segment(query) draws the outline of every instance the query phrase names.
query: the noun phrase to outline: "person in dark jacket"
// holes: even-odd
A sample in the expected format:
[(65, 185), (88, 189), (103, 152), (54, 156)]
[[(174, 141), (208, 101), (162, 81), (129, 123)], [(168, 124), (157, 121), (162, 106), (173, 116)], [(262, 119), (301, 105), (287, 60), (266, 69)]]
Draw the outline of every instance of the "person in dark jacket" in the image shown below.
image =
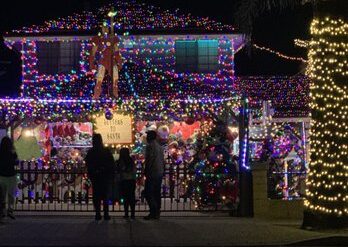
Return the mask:
[[(17, 183), (17, 179), (15, 166), (18, 164), (17, 159), (17, 155), (14, 148), (12, 141), (9, 137), (4, 137), (1, 142), (0, 149), (0, 217), (8, 216), (12, 219), (15, 219), (14, 212), (15, 195), (16, 191)], [(7, 201), (7, 209), (6, 206), (6, 199)]]
[(104, 216), (104, 220), (110, 220), (108, 200), (108, 196), (112, 181), (114, 177), (115, 173), (114, 159), (110, 150), (104, 147), (103, 144), (102, 138), (100, 134), (94, 134), (92, 139), (93, 147), (89, 150), (85, 159), (87, 166), (88, 172), (88, 176), (92, 182), (93, 196), (93, 202), (95, 209), (96, 213), (95, 220), (101, 220), (101, 201), (103, 201)]
[(131, 210), (131, 218), (134, 219), (135, 217), (135, 200), (136, 178), (136, 167), (135, 163), (131, 157), (130, 158), (130, 153), (128, 148), (121, 148), (120, 152), (120, 156), (118, 162), (118, 167), (120, 172), (121, 178), (121, 190), (122, 196), (124, 200), (124, 206), (125, 214), (124, 218), (128, 218), (129, 216), (129, 206)]
[(147, 131), (147, 143), (145, 157), (145, 178), (146, 176), (145, 185), (145, 197), (149, 205), (150, 211), (149, 215), (143, 218), (146, 220), (159, 219), (160, 215), (161, 201), (161, 193), (162, 181), (164, 173), (164, 164), (165, 166), (164, 157), (164, 152), (163, 148), (156, 139), (157, 135), (156, 131)]

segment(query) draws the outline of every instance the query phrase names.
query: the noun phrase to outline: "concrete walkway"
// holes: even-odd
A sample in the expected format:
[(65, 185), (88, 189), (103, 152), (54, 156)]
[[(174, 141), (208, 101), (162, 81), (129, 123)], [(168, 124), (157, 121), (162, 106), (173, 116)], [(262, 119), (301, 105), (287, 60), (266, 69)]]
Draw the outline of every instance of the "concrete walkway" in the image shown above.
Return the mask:
[[(272, 245), (276, 246), (292, 244), (308, 240), (331, 237), (336, 237), (334, 241), (343, 246), (348, 246), (348, 229), (337, 231), (326, 231), (320, 232), (303, 230), (299, 229), (299, 222), (272, 221), (272, 222), (251, 218), (219, 217), (164, 217), (157, 221), (145, 221), (140, 217), (133, 221), (128, 221), (116, 216), (109, 222), (103, 221), (96, 223), (92, 217), (82, 216), (18, 216), (14, 221), (8, 220), (4, 223), (0, 223), (0, 246), (231, 246)], [(311, 245), (309, 240), (305, 245)], [(325, 241), (316, 241), (320, 243)]]

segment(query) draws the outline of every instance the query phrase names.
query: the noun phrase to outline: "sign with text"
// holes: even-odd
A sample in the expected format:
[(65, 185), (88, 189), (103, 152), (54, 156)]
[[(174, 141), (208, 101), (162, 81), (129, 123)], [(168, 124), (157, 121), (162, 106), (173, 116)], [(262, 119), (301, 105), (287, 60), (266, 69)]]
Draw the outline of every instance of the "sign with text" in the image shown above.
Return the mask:
[(133, 144), (133, 123), (131, 114), (126, 114), (114, 112), (111, 120), (106, 119), (105, 115), (103, 114), (95, 119), (95, 132), (101, 134), (103, 139), (103, 143), (111, 145), (124, 144)]

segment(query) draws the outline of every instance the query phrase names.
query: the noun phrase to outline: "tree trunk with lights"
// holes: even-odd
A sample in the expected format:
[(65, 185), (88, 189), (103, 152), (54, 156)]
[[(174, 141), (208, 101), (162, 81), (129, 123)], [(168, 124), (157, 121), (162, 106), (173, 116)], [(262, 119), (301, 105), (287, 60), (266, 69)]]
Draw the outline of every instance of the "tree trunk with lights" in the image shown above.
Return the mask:
[(346, 13), (347, 8), (347, 0), (333, 0), (331, 1), (319, 1), (315, 6), (315, 15), (310, 30), (312, 37), (309, 47), (309, 60), (307, 72), (312, 81), (311, 88), (311, 95), (312, 99), (311, 108), (312, 125), (311, 130), (311, 160), (308, 174), (303, 227), (324, 228), (344, 227), (348, 225), (348, 108), (348, 24)]

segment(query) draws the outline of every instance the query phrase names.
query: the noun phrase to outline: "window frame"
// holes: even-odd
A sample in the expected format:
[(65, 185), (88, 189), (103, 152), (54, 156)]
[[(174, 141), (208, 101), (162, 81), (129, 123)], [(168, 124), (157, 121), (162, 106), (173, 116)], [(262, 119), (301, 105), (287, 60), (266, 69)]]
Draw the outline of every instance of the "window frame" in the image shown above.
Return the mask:
[(71, 41), (67, 42), (63, 41), (55, 41), (51, 42), (41, 41), (37, 41), (36, 44), (37, 66), (38, 73), (41, 75), (71, 74), (73, 70), (77, 72), (81, 69), (79, 65), (81, 58), (81, 41)]
[[(219, 44), (217, 39), (206, 39), (188, 40), (180, 39), (175, 41), (175, 69), (177, 73), (196, 73), (211, 74), (219, 72), (219, 57), (218, 52)], [(215, 43), (212, 45), (213, 41)]]

